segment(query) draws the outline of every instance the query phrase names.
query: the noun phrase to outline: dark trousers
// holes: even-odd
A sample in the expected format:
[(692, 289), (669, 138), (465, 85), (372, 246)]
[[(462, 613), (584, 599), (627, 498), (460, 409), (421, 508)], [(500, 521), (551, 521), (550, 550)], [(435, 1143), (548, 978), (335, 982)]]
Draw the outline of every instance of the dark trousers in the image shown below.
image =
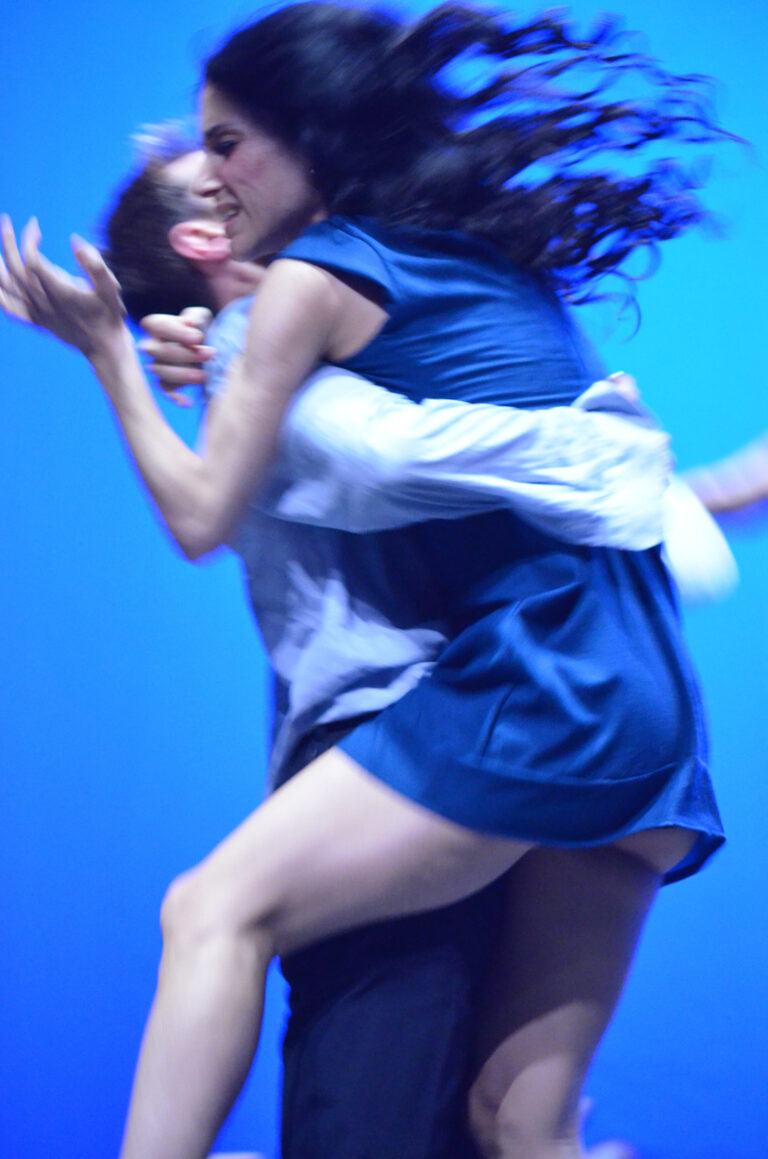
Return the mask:
[(476, 1159), (465, 1128), (467, 1090), (471, 1080), (474, 1009), (499, 925), (502, 890), (493, 886), (474, 897), (439, 911), (381, 923), (335, 937), (283, 959), (283, 972), (291, 988), (290, 1017), (283, 1047), (284, 1073), (282, 1132), (282, 1159)]

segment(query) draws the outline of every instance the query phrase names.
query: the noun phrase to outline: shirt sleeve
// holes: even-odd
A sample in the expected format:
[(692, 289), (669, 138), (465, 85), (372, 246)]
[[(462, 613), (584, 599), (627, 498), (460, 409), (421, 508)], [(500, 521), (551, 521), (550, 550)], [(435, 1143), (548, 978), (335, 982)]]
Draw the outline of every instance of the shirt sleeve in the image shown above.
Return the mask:
[(244, 351), (248, 331), (250, 312), (254, 299), (252, 294), (235, 300), (223, 309), (213, 320), (206, 333), (205, 341), (214, 348), (215, 353), (206, 365), (206, 381), (202, 389), (204, 399), (209, 402), (223, 392), (231, 368), (234, 362)]
[(345, 371), (327, 367), (311, 378), (295, 399), (284, 424), (276, 469), (260, 503), (269, 513), (288, 520), (361, 533), (388, 529), (426, 520), (459, 518), (493, 509), (510, 508), (545, 532), (572, 543), (643, 549), (661, 541), (663, 534), (663, 499), (670, 472), (669, 439), (644, 413), (623, 403), (615, 409), (610, 390), (605, 390), (605, 409), (600, 409), (601, 391), (594, 387), (573, 405), (534, 410), (433, 398), (416, 403)]
[(665, 497), (664, 516), (664, 559), (677, 584), (682, 600), (690, 605), (725, 599), (737, 585), (739, 577), (737, 564), (722, 531), (691, 488), (680, 477), (673, 477)]

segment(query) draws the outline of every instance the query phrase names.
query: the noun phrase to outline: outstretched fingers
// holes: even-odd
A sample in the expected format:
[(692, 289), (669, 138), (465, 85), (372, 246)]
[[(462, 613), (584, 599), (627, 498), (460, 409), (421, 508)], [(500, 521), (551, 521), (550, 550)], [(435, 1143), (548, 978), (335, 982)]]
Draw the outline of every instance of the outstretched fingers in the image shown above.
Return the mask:
[(70, 240), (75, 259), (82, 270), (87, 275), (100, 299), (113, 311), (125, 317), (126, 312), (121, 295), (120, 287), (116, 277), (108, 267), (97, 248), (77, 235), (72, 235)]
[(41, 233), (37, 219), (33, 216), (23, 228), (20, 237), (20, 250), (24, 268), (26, 294), (32, 307), (32, 320), (35, 320), (35, 314), (48, 309), (50, 304), (41, 276), (45, 271), (46, 262), (40, 252)]
[(107, 349), (116, 337), (123, 341), (124, 311), (117, 282), (94, 247), (76, 238), (75, 245), (76, 258), (87, 277), (76, 277), (47, 259), (40, 251), (41, 233), (36, 219), (32, 218), (23, 231), (19, 245), (9, 218), (4, 217), (0, 225), (3, 264), (0, 273), (0, 302), (8, 315), (30, 322), (90, 357), (98, 350)]
[(75, 279), (45, 258), (40, 251), (41, 233), (37, 219), (32, 216), (23, 228), (18, 242), (10, 219), (4, 216), (0, 227), (2, 235), (3, 268), (0, 272), (0, 283), (6, 297), (4, 304), (7, 312), (39, 326), (49, 328), (51, 318), (63, 291), (80, 286), (88, 288), (82, 279)]
[(24, 266), (10, 218), (4, 213), (0, 219), (0, 245), (3, 253), (0, 259), (0, 305), (8, 315), (24, 321), (31, 321), (31, 305), (26, 289), (26, 276)]
[(8, 316), (24, 321), (31, 321), (27, 302), (17, 289), (10, 275), (4, 260), (0, 256), (0, 308)]
[(17, 243), (13, 226), (9, 217), (3, 213), (0, 223), (0, 230), (2, 238), (3, 257), (11, 278), (18, 280), (24, 278), (24, 266)]

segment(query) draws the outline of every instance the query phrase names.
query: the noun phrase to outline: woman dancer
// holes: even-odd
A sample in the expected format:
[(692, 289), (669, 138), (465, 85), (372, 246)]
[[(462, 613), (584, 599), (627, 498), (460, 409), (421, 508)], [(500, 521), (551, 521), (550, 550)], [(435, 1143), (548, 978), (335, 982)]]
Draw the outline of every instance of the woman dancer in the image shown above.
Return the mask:
[[(393, 535), (393, 554), (407, 542), (432, 568), (434, 591), (413, 595), (453, 622), (455, 637), (428, 678), (281, 789), (193, 871), (172, 885), (163, 908), (165, 944), (157, 996), (142, 1049), (123, 1151), (124, 1159), (192, 1159), (205, 1154), (246, 1073), (256, 1042), (264, 971), (271, 956), (356, 924), (445, 904), (484, 885), (518, 862), (505, 959), (500, 961), (473, 1114), (485, 1154), (540, 1159), (579, 1155), (574, 1116), (583, 1075), (619, 994), (644, 916), (662, 879), (694, 871), (723, 839), (706, 767), (699, 703), (659, 555), (566, 547), (504, 513)], [(116, 287), (94, 250), (81, 244), (76, 252), (95, 289), (81, 287), (40, 257), (33, 223), (18, 254), (10, 227), (4, 226), (3, 304), (84, 350), (100, 377), (142, 473), (172, 534), (192, 558), (221, 543), (269, 464), (277, 428), (291, 392), (321, 358), (351, 366), (395, 390), (537, 406), (570, 401), (596, 375), (556, 293), (587, 294), (593, 278), (619, 267), (632, 249), (673, 235), (703, 216), (679, 168), (665, 161), (634, 178), (590, 173), (583, 166), (602, 150), (635, 151), (665, 135), (697, 140), (717, 136), (697, 87), (624, 50), (608, 23), (580, 42), (551, 16), (516, 29), (465, 8), (440, 8), (410, 28), (377, 14), (309, 3), (282, 10), (237, 34), (208, 63), (202, 116), (210, 161), (201, 190), (214, 200), (238, 257), (282, 256), (271, 266), (253, 313), (245, 359), (208, 421), (204, 453), (191, 452), (169, 431), (151, 401), (123, 325)], [(534, 63), (502, 73), (470, 95), (455, 93), (442, 71), (470, 49), (501, 61), (530, 57)], [(634, 71), (661, 87), (656, 100), (640, 105), (603, 99), (609, 81)], [(573, 891), (557, 922), (540, 927), (536, 903), (555, 876)], [(548, 157), (555, 175), (526, 185), (519, 174)], [(561, 91), (561, 78), (587, 70), (583, 87)], [(593, 918), (573, 928), (587, 897)], [(487, 119), (503, 97), (507, 115)]]

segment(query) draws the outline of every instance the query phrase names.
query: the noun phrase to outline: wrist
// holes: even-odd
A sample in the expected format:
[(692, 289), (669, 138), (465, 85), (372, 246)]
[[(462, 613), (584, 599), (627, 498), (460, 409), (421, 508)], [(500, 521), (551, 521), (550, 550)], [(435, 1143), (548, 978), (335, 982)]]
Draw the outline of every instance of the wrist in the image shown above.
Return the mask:
[(132, 335), (125, 325), (121, 324), (100, 336), (98, 341), (91, 350), (83, 352), (108, 393), (112, 394), (126, 368), (137, 364), (137, 355)]

